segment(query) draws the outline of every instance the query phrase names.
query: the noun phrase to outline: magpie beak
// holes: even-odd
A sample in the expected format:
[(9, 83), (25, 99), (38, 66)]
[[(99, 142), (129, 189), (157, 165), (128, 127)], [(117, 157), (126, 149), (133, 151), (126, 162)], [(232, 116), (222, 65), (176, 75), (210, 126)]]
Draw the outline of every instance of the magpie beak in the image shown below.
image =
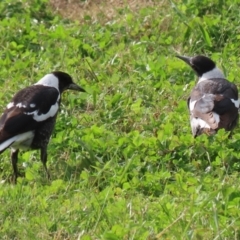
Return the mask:
[(74, 90), (82, 92), (86, 92), (83, 88), (78, 85), (74, 83), (71, 83), (68, 87), (68, 89)]
[(191, 58), (189, 57), (184, 56), (176, 55), (176, 57), (182, 60), (187, 63), (187, 64), (191, 66), (190, 62), (191, 60)]

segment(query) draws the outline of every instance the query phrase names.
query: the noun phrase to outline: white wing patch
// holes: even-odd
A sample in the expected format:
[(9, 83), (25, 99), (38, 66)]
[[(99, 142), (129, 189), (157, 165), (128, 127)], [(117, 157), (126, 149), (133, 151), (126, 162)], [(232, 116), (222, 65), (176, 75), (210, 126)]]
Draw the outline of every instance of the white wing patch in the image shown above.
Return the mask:
[[(38, 109), (32, 112), (24, 112), (24, 114), (29, 115), (33, 115), (33, 119), (38, 122), (44, 121), (45, 120), (49, 118), (50, 117), (51, 117), (55, 116), (58, 111), (59, 107), (60, 94), (59, 93), (57, 100), (55, 104), (51, 106), (48, 112), (44, 114), (38, 115), (38, 111), (39, 111)], [(30, 103), (30, 108), (31, 106), (32, 105), (32, 107), (34, 107), (37, 105), (33, 103), (31, 104)]]
[(218, 114), (214, 112), (213, 111), (213, 116), (217, 124), (218, 123), (220, 122), (220, 118), (219, 114)]
[(238, 100), (230, 99), (234, 104), (236, 108), (239, 108), (239, 104), (240, 106), (239, 98)]
[(31, 115), (33, 115), (33, 119), (38, 122), (44, 121), (45, 120), (49, 118), (50, 117), (51, 117), (55, 116), (59, 108), (59, 105), (57, 101), (55, 104), (51, 106), (50, 110), (45, 114), (38, 115), (38, 110), (36, 110), (32, 112), (24, 112), (24, 114)]
[(31, 109), (32, 108), (36, 107), (36, 104), (32, 103), (30, 105)]
[(215, 67), (214, 69), (206, 73), (205, 73), (199, 78), (198, 83), (203, 82), (201, 81), (208, 80), (214, 78), (225, 78), (224, 74), (222, 72), (219, 68)]
[(198, 100), (192, 101), (190, 99), (189, 107), (190, 111), (193, 111), (196, 103), (197, 101)]
[(2, 151), (11, 145), (11, 146), (14, 150), (15, 148), (17, 149), (19, 148), (28, 149), (30, 146), (34, 137), (34, 133), (33, 131), (29, 131), (21, 134), (19, 134), (7, 140), (0, 144), (0, 151)]
[[(208, 129), (212, 128), (208, 125), (208, 123), (203, 120), (199, 118), (192, 118), (191, 121), (191, 126), (193, 129), (202, 128), (210, 128)], [(220, 117), (217, 113), (213, 112), (213, 116), (217, 124), (220, 122)]]
[(7, 109), (9, 109), (13, 107), (14, 106), (14, 102), (11, 102), (7, 104)]
[(43, 78), (38, 81), (35, 85), (42, 85), (56, 88), (59, 92), (59, 82), (58, 78), (53, 74), (52, 73), (45, 75)]
[(22, 108), (26, 108), (26, 105), (22, 104), (23, 103), (20, 103), (16, 104), (16, 107)]
[(209, 128), (210, 130), (210, 127), (206, 122), (199, 118), (195, 118), (191, 119), (191, 127), (192, 129), (205, 128)]

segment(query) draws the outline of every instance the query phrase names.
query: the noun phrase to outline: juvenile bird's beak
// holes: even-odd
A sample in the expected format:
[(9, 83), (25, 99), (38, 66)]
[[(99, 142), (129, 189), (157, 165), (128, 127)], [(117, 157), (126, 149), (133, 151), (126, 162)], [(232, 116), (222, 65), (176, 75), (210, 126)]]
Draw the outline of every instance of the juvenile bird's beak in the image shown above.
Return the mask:
[(83, 88), (74, 83), (71, 83), (68, 88), (69, 89), (83, 92), (86, 92)]
[(189, 57), (177, 55), (176, 57), (182, 60), (188, 64), (188, 65), (192, 65), (190, 64), (191, 58)]

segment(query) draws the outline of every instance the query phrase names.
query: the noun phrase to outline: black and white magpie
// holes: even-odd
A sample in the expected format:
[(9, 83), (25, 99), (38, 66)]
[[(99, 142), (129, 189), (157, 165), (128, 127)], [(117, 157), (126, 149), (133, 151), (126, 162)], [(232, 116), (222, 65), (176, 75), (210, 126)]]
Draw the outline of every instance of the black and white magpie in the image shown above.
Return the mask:
[(46, 75), (35, 84), (25, 88), (16, 93), (12, 100), (7, 106), (3, 114), (0, 119), (0, 153), (4, 152), (7, 148), (11, 147), (11, 158), (14, 175), (15, 184), (18, 176), (18, 170), (17, 165), (19, 148), (27, 150), (32, 149), (40, 149), (42, 162), (48, 178), (50, 177), (46, 164), (47, 162), (47, 146), (55, 124), (60, 104), (62, 92), (68, 89), (85, 92), (83, 88), (74, 83), (71, 76), (64, 72), (56, 71)]
[(205, 56), (200, 55), (193, 57), (175, 56), (187, 63), (196, 73), (198, 77), (198, 81), (196, 85), (193, 89), (188, 100), (188, 106), (190, 114), (190, 122), (193, 136), (196, 137), (201, 134), (205, 133), (210, 135), (216, 133), (219, 129), (223, 128), (227, 131), (232, 131), (237, 124), (239, 119), (238, 112), (239, 107), (238, 90), (235, 84), (232, 83), (227, 80), (222, 72), (211, 59)]

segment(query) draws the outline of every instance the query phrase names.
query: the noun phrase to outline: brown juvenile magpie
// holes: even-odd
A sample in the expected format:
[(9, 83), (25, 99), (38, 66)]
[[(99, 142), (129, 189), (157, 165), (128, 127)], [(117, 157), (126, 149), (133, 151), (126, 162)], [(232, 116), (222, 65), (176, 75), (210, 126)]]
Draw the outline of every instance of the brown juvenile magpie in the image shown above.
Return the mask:
[(19, 149), (29, 150), (34, 149), (40, 149), (41, 160), (49, 180), (50, 176), (46, 165), (47, 161), (47, 146), (54, 127), (61, 100), (61, 95), (65, 90), (70, 89), (78, 91), (85, 92), (83, 88), (74, 83), (71, 76), (64, 72), (56, 71), (46, 75), (35, 84), (25, 88), (16, 93), (9, 104), (7, 106), (3, 114), (0, 119), (0, 153), (4, 152), (7, 148), (11, 148), (11, 158), (14, 175), (13, 179), (16, 184), (18, 173), (17, 165)]
[(198, 77), (198, 81), (196, 85), (193, 89), (187, 102), (190, 115), (190, 122), (193, 136), (196, 137), (204, 132), (209, 135), (214, 134), (220, 129), (222, 128), (228, 131), (232, 131), (236, 127), (239, 118), (238, 113), (239, 106), (238, 91), (237, 86), (227, 80), (222, 72), (211, 59), (205, 56), (200, 55), (193, 57), (175, 56), (187, 63), (194, 70)]

